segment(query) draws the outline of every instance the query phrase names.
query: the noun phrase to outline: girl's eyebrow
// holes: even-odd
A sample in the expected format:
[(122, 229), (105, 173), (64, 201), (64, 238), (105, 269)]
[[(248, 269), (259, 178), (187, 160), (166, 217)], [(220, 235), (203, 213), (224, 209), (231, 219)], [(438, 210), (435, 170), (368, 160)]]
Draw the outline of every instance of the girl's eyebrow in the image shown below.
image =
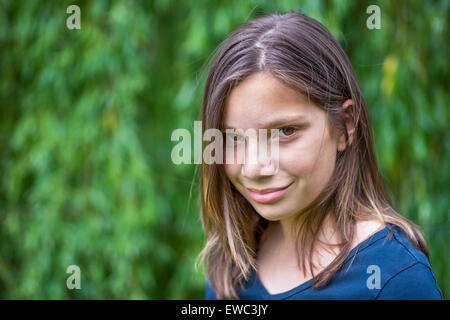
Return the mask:
[[(293, 115), (295, 116), (289, 115), (291, 116), (284, 116), (269, 120), (270, 121), (264, 122), (258, 122), (258, 126), (261, 128), (271, 128), (278, 127), (282, 125), (290, 124), (299, 121), (306, 120), (307, 118), (303, 115)], [(231, 129), (237, 129), (236, 127), (227, 125), (228, 124), (224, 124), (224, 128)]]

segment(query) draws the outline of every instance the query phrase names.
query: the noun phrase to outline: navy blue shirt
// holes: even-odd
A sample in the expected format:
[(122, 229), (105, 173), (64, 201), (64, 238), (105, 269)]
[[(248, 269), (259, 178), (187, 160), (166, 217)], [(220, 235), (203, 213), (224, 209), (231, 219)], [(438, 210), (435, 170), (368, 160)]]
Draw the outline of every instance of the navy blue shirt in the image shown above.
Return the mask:
[[(410, 242), (406, 235), (399, 227), (387, 225), (384, 229), (380, 230), (351, 250), (343, 266), (326, 286), (321, 288), (312, 288), (313, 281), (309, 280), (298, 286), (285, 292), (277, 294), (271, 294), (267, 291), (253, 271), (243, 290), (239, 290), (239, 298), (245, 300), (269, 300), (273, 299), (277, 300), (340, 299), (387, 299), (391, 300), (396, 299), (410, 300), (415, 299), (442, 299), (442, 293), (438, 285), (433, 271), (425, 255)], [(205, 299), (210, 300), (217, 298), (208, 280), (207, 282)], [(389, 241), (388, 237), (393, 227), (395, 232)]]

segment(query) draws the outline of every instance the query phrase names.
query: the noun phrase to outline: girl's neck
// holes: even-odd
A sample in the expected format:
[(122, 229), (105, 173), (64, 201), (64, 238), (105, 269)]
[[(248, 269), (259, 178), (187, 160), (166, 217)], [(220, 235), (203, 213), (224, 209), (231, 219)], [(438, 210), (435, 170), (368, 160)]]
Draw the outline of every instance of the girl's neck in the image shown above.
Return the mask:
[[(261, 241), (269, 240), (270, 242), (281, 250), (286, 250), (288, 251), (295, 250), (295, 245), (297, 240), (295, 231), (293, 230), (293, 226), (303, 223), (302, 220), (294, 222), (294, 218), (288, 218), (277, 221), (270, 221)], [(334, 224), (331, 219), (332, 215), (328, 214), (321, 227), (318, 234), (318, 243), (333, 244), (339, 243), (337, 231)]]

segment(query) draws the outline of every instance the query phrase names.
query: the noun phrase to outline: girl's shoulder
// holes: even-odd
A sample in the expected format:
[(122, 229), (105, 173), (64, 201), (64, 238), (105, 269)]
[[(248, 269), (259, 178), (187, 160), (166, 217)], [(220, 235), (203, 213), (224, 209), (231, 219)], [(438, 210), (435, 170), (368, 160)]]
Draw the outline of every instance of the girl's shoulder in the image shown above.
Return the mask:
[(430, 266), (429, 262), (425, 254), (416, 247), (410, 240), (402, 229), (396, 225), (387, 224), (386, 226), (378, 231), (355, 247), (352, 253), (355, 254), (359, 253), (361, 256), (374, 262), (380, 262), (386, 267), (386, 271), (393, 269), (393, 270), (400, 269), (413, 264), (420, 263)]
[(399, 227), (388, 224), (387, 226), (356, 247), (352, 251), (347, 260), (347, 268), (360, 269), (360, 272), (365, 273), (366, 287), (370, 289), (376, 299), (442, 299), (442, 293), (437, 284), (435, 275), (427, 258), (424, 253), (417, 248), (409, 239), (404, 231)]

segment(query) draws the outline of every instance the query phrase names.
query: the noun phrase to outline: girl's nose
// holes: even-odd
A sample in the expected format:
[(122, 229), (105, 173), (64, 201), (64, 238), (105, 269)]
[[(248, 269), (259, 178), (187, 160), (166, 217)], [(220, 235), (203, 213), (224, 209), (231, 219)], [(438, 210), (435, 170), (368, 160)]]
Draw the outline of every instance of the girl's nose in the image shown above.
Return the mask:
[(241, 167), (241, 174), (246, 177), (250, 179), (255, 179), (262, 176), (267, 176), (274, 175), (276, 172), (277, 166), (274, 165), (273, 159), (263, 152), (258, 152), (258, 148), (257, 143), (250, 142), (246, 144), (246, 149), (244, 162)]
[(263, 176), (270, 176), (274, 174), (275, 170), (272, 169), (270, 165), (260, 164), (248, 164), (244, 163), (242, 166), (241, 174), (249, 179), (256, 179)]

